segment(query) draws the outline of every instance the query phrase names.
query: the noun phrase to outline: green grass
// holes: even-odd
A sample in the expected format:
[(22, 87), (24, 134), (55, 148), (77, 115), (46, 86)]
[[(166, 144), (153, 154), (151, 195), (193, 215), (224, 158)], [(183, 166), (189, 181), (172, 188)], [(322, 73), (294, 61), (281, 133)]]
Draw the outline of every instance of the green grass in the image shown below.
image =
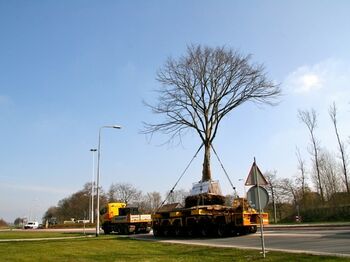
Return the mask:
[(42, 238), (63, 237), (67, 237), (84, 236), (84, 234), (82, 233), (71, 232), (67, 233), (68, 232), (45, 232), (33, 230), (21, 231), (17, 231), (13, 230), (15, 231), (0, 231), (0, 240), (7, 239), (21, 239), (38, 238)]
[(292, 254), (277, 252), (269, 252), (264, 260), (259, 251), (245, 250), (241, 250), (230, 248), (219, 248), (172, 244), (168, 244), (156, 242), (135, 240), (113, 236), (104, 236), (102, 235), (98, 238), (90, 237), (88, 238), (53, 240), (13, 242), (0, 242), (0, 260), (5, 261), (97, 261), (171, 261), (190, 261), (260, 261), (337, 261), (350, 261), (350, 259), (333, 257), (317, 256), (298, 254)]

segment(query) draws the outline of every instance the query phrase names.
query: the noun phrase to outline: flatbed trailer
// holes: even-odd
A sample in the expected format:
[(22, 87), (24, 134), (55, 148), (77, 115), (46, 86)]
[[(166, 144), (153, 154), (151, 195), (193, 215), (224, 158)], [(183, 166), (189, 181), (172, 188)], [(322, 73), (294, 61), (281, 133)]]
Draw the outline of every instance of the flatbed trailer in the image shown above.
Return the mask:
[(247, 205), (246, 200), (241, 198), (242, 199), (237, 199), (233, 206), (215, 205), (208, 205), (196, 206), (188, 208), (182, 208), (174, 207), (175, 204), (165, 205), (152, 216), (152, 222), (153, 232), (155, 236), (200, 236), (205, 237), (212, 236), (221, 237), (247, 234), (256, 232), (261, 218), (264, 225), (268, 224), (268, 213), (263, 213), (259, 214), (255, 209), (251, 208)]

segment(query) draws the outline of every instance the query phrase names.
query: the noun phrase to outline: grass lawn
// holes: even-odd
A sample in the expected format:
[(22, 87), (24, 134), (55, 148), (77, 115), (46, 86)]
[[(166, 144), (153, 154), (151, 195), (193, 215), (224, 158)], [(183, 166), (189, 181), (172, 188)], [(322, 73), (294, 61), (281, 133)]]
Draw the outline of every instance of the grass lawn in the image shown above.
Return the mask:
[[(229, 248), (219, 248), (192, 246), (188, 245), (168, 244), (156, 242), (135, 240), (113, 236), (105, 236), (101, 235), (98, 239), (94, 237), (74, 239), (50, 240), (36, 241), (30, 242), (26, 241), (20, 242), (0, 242), (0, 260), (3, 261), (153, 261), (217, 261), (300, 261), (350, 261), (350, 259), (333, 257), (316, 256), (300, 254), (292, 254), (276, 252), (269, 252), (264, 260), (258, 251), (246, 250), (241, 250)], [(55, 236), (58, 233), (50, 233)]]
[(22, 239), (37, 238), (41, 238), (62, 237), (67, 237), (82, 236), (85, 234), (73, 232), (66, 233), (68, 232), (45, 232), (38, 230), (29, 230), (23, 231), (9, 230), (7, 231), (0, 231), (0, 240), (5, 239)]

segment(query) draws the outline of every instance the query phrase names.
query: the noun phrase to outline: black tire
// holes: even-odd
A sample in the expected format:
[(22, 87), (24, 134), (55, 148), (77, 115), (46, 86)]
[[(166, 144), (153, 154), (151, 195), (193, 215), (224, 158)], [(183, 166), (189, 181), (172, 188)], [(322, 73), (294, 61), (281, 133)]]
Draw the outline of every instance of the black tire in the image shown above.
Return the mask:
[(103, 227), (104, 234), (106, 234), (107, 235), (111, 233), (111, 230), (108, 225), (107, 227)]
[(217, 225), (216, 228), (216, 236), (222, 238), (222, 237), (226, 237), (227, 235), (227, 231), (225, 226), (223, 225)]
[(250, 230), (250, 233), (256, 233), (257, 231), (257, 226), (252, 226)]
[(167, 228), (166, 226), (163, 230), (163, 234), (165, 237), (169, 237), (173, 235), (173, 231), (171, 227), (169, 225)]
[(129, 229), (128, 225), (124, 225), (123, 227), (122, 225), (121, 231), (122, 235), (129, 235), (130, 231), (129, 233)]
[(163, 235), (162, 232), (162, 230), (158, 227), (154, 227), (153, 229), (153, 233), (154, 237), (159, 237)]
[(188, 237), (196, 237), (198, 234), (198, 232), (196, 228), (194, 227), (196, 226), (189, 226), (188, 228), (187, 226), (186, 232)]
[(232, 228), (230, 232), (230, 236), (231, 236), (235, 237), (239, 235), (238, 229), (235, 227), (233, 228)]
[(174, 235), (177, 237), (179, 237), (183, 235), (183, 231), (181, 227), (179, 226), (178, 226), (174, 228)]
[(211, 233), (211, 231), (209, 227), (207, 226), (203, 226), (199, 229), (199, 233), (201, 237), (209, 237)]

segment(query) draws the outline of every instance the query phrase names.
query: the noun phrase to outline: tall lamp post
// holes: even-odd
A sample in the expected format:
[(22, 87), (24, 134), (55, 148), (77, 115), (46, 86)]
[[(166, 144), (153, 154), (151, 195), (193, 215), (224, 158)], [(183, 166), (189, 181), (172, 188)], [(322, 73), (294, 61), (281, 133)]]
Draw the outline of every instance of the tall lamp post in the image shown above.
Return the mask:
[(92, 153), (93, 157), (92, 174), (91, 191), (91, 218), (90, 222), (93, 223), (94, 223), (94, 199), (95, 181), (95, 154), (97, 151), (97, 149), (90, 149), (90, 150), (93, 154)]
[(99, 211), (100, 207), (99, 203), (100, 201), (99, 197), (100, 197), (99, 193), (99, 189), (100, 171), (100, 164), (101, 146), (101, 132), (103, 128), (110, 128), (121, 129), (121, 126), (115, 125), (111, 125), (113, 126), (104, 126), (100, 127), (99, 131), (98, 144), (98, 155), (97, 170), (96, 189), (97, 200), (96, 215), (96, 237), (100, 236), (99, 235), (100, 230)]

